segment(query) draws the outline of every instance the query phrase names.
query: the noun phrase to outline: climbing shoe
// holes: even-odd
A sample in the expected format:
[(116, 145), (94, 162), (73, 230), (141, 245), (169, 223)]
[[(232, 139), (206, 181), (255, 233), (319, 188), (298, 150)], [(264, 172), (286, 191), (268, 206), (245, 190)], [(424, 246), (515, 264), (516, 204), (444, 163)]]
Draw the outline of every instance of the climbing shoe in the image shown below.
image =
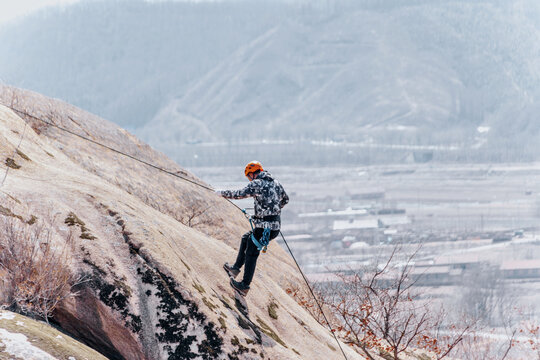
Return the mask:
[(228, 273), (229, 277), (234, 278), (239, 274), (240, 270), (233, 266), (231, 266), (227, 263), (226, 262), (223, 266), (224, 270)]
[(231, 286), (241, 295), (244, 296), (246, 296), (250, 288), (250, 287), (246, 285), (242, 282), (238, 282), (231, 278), (230, 281)]

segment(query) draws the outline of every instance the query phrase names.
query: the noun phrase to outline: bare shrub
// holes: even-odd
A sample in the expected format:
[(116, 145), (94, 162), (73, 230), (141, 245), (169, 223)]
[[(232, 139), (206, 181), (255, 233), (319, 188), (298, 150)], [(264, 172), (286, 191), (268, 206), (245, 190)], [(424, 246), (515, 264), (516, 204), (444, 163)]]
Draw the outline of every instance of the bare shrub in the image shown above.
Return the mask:
[[(434, 308), (429, 302), (423, 299), (424, 295), (416, 284), (419, 279), (412, 276), (413, 261), (419, 249), (410, 255), (397, 259), (401, 249), (398, 244), (384, 262), (376, 261), (374, 265), (361, 271), (354, 271), (350, 274), (338, 273), (339, 281), (332, 282), (323, 287), (319, 286), (316, 292), (320, 302), (330, 311), (333, 329), (343, 340), (369, 359), (374, 360), (378, 355), (388, 359), (399, 360), (403, 354), (416, 349), (426, 349), (440, 359), (447, 357), (473, 327), (473, 323), (463, 322), (459, 326), (448, 324), (445, 312)], [(289, 293), (321, 323), (320, 311), (314, 305), (314, 300), (307, 299), (304, 295), (289, 289)]]
[(461, 344), (460, 343), (453, 355), (457, 358), (475, 360), (515, 360), (520, 359), (535, 360), (540, 360), (540, 323), (534, 306), (515, 306), (508, 308), (508, 312), (503, 320), (503, 326), (490, 329), (484, 326), (467, 335)]
[[(329, 314), (329, 310), (326, 308), (325, 314), (321, 313), (321, 309), (317, 304), (317, 300), (322, 307), (326, 307), (326, 304), (324, 302), (324, 296), (317, 287), (313, 288), (316, 299), (314, 299), (310, 292), (304, 287), (302, 287), (294, 283), (290, 283), (287, 288), (286, 292), (295, 299), (297, 303), (301, 306), (320, 324), (326, 327), (327, 325), (324, 315)], [(331, 324), (333, 327), (337, 327), (338, 321), (335, 319), (330, 319)]]
[(27, 122), (31, 127), (38, 135), (44, 130), (45, 130), (47, 126), (45, 123), (38, 121), (31, 116), (30, 107), (27, 105), (26, 96), (23, 91), (17, 88), (10, 86), (3, 86), (0, 92), (0, 103), (10, 108), (19, 116)]
[(31, 225), (3, 217), (0, 221), (0, 270), (3, 274), (3, 280), (0, 284), (0, 297), (5, 307), (24, 314), (39, 317), (47, 321), (52, 315), (55, 308), (62, 300), (76, 295), (72, 290), (73, 286), (82, 281), (82, 279), (74, 276), (70, 268), (72, 238), (71, 233), (61, 247), (54, 247), (50, 230), (41, 221)]
[[(506, 334), (506, 338), (503, 340), (496, 338), (499, 334), (493, 330), (491, 331), (474, 331), (464, 336), (463, 340), (456, 348), (452, 355), (456, 358), (460, 359), (475, 360), (498, 360), (515, 359), (517, 358), (510, 357), (512, 349), (514, 350), (516, 342), (516, 330), (512, 330), (511, 332)], [(532, 359), (534, 358), (527, 357), (527, 359)], [(519, 356), (517, 359), (521, 359)]]
[(185, 225), (194, 228), (200, 228), (212, 224), (211, 218), (205, 213), (211, 208), (211, 205), (207, 205), (193, 200), (188, 200), (186, 204), (184, 209), (173, 214), (174, 218), (175, 218), (180, 222)]
[(515, 346), (519, 346), (522, 352), (528, 354), (528, 358), (532, 360), (533, 359), (540, 360), (540, 325), (538, 320), (533, 321), (524, 321), (518, 333), (522, 336), (520, 340), (514, 340), (513, 345)]

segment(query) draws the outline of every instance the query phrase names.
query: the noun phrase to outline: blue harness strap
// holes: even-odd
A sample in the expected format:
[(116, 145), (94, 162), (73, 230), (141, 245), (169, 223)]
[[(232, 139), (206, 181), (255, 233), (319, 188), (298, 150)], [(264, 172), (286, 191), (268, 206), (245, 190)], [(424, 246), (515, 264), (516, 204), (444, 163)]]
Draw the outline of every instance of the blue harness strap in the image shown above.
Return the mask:
[(254, 235), (254, 230), (253, 226), (252, 219), (247, 213), (245, 209), (242, 209), (242, 211), (246, 216), (249, 220), (252, 231), (251, 238), (252, 241), (259, 251), (266, 253), (268, 244), (269, 244), (270, 240), (270, 228), (264, 228), (263, 234), (260, 240), (257, 240), (255, 236)]
[(264, 228), (263, 235), (260, 241), (258, 241), (255, 237), (253, 233), (252, 233), (251, 237), (253, 242), (256, 246), (258, 250), (264, 252), (262, 253), (266, 253), (268, 244), (269, 244), (270, 238), (270, 229), (268, 228)]

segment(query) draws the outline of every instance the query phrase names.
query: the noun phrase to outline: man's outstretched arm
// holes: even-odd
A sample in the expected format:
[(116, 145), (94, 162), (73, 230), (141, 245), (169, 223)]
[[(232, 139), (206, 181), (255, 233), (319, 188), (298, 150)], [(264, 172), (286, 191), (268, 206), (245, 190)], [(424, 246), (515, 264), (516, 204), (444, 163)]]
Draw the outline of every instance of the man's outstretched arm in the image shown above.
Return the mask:
[(256, 188), (256, 184), (253, 183), (255, 182), (250, 182), (246, 187), (240, 190), (225, 190), (217, 191), (218, 194), (226, 198), (231, 199), (242, 199), (253, 196), (255, 194)]

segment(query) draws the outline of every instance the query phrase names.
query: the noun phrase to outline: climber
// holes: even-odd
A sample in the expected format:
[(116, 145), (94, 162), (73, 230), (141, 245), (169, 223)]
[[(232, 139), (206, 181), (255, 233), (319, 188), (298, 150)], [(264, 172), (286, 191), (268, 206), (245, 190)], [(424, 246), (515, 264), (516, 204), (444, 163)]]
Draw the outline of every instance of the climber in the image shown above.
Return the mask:
[[(260, 162), (256, 161), (251, 161), (245, 168), (245, 176), (249, 179), (250, 183), (243, 189), (235, 191), (227, 190), (216, 191), (217, 194), (229, 199), (241, 199), (253, 196), (254, 200), (253, 231), (250, 231), (242, 236), (240, 247), (236, 261), (231, 267), (228, 263), (224, 263), (224, 268), (231, 278), (230, 282), (231, 286), (243, 296), (247, 295), (254, 275), (257, 259), (260, 253), (259, 249), (252, 240), (252, 234), (256, 240), (261, 241), (265, 229), (270, 229), (269, 240), (273, 239), (279, 235), (281, 223), (281, 209), (288, 203), (289, 198), (281, 184), (271, 176), (271, 174), (264, 170)], [(239, 273), (243, 265), (245, 265), (243, 279), (240, 283), (234, 280)]]

